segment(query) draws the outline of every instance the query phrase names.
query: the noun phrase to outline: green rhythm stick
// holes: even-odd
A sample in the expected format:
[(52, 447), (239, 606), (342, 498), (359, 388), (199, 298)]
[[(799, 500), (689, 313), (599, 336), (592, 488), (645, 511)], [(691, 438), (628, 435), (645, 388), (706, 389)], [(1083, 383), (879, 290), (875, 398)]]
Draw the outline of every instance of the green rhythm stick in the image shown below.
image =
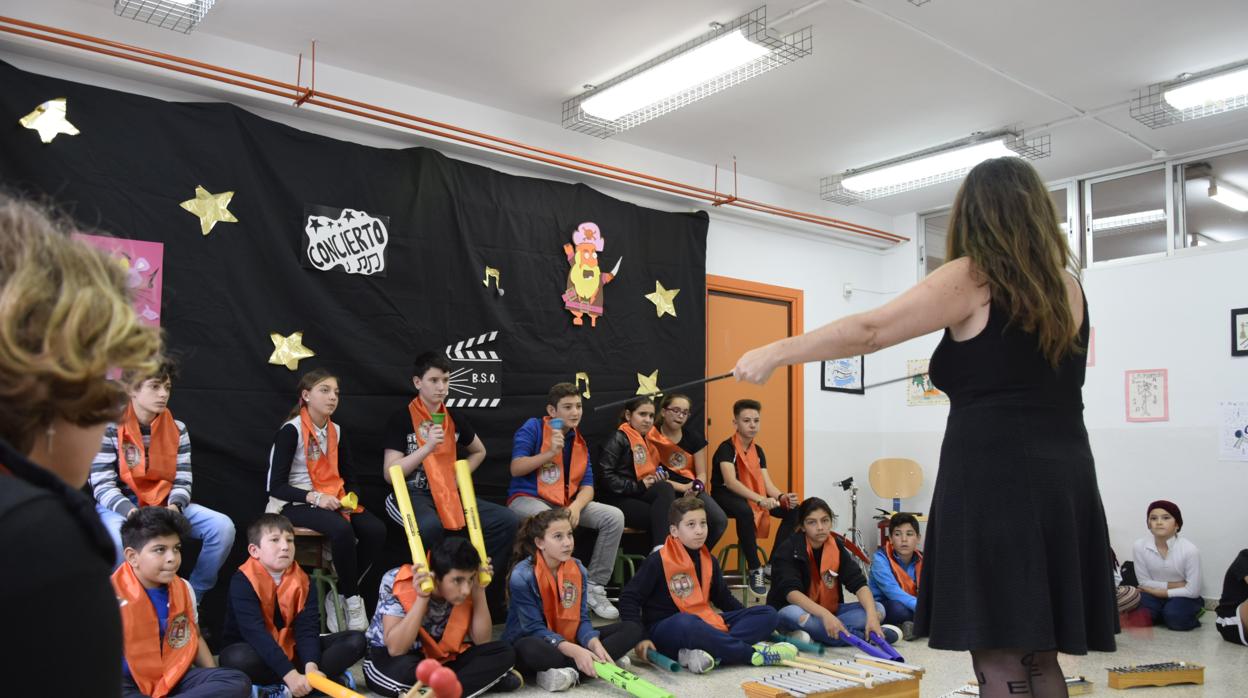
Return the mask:
[(637, 698), (675, 698), (674, 694), (666, 690), (648, 682), (634, 674), (613, 664), (595, 661), (594, 666), (598, 677), (626, 691)]
[(773, 632), (771, 640), (777, 642), (785, 642), (794, 645), (799, 651), (814, 654), (821, 656), (825, 654), (825, 647), (820, 643), (808, 643)]

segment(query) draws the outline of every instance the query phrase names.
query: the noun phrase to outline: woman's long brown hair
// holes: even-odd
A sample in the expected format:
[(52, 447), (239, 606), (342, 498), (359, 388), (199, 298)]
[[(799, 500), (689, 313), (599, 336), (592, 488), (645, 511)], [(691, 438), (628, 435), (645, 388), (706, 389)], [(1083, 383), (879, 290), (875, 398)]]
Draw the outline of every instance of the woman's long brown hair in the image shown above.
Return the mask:
[(1081, 320), (1073, 316), (1063, 276), (1066, 271), (1075, 272), (1077, 268), (1046, 187), (1035, 169), (1019, 157), (1002, 157), (981, 162), (968, 173), (955, 199), (949, 222), (946, 260), (968, 257), (989, 288), (992, 300), (1008, 313), (1011, 324), (1037, 336), (1041, 352), (1054, 367), (1068, 354), (1084, 351), (1078, 341)]

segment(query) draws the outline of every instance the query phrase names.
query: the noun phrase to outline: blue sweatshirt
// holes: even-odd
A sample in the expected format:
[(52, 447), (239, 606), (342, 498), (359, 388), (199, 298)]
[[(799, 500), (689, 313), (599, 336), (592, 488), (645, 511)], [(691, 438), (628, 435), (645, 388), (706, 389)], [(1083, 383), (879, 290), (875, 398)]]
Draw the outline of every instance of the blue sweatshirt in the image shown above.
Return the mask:
[[(244, 641), (253, 648), (262, 660), (277, 676), (282, 677), (293, 668), (302, 673), (305, 664), (309, 662), (319, 663), (321, 659), (320, 620), (316, 590), (311, 588), (303, 608), (294, 618), (295, 638), (295, 656), (302, 663), (296, 667), (269, 633), (265, 624), (259, 598), (247, 577), (240, 571), (236, 571), (230, 582), (223, 636), (223, 643), (227, 645)], [(285, 627), (280, 608), (274, 606), (274, 627), (279, 630)]]
[[(538, 587), (532, 558), (526, 558), (515, 565), (508, 579), (509, 599), (507, 618), (502, 641), (511, 644), (523, 637), (536, 636), (556, 646), (564, 640), (563, 636), (547, 627), (541, 596)], [(577, 632), (577, 644), (586, 648), (589, 642), (601, 634), (592, 627), (587, 600), (587, 570), (580, 562), (574, 558), (582, 576), (580, 623)]]
[[(541, 419), (531, 417), (514, 433), (512, 459), (534, 456), (541, 452), (543, 436), (543, 423)], [(509, 503), (515, 496), (526, 496), (539, 497), (537, 484), (538, 468), (523, 476), (512, 476), (507, 496)], [(575, 438), (572, 429), (565, 433), (565, 442), (563, 458), (565, 483), (568, 480)], [(586, 469), (580, 487), (594, 487), (594, 479), (591, 460), (587, 453)], [(570, 492), (570, 496), (575, 496), (576, 492)]]
[[(893, 572), (886, 555), (885, 549), (881, 546), (875, 552), (868, 582), (869, 588), (876, 599), (882, 602), (887, 599), (899, 602), (903, 604), (912, 611), (916, 609), (917, 599), (914, 595), (909, 594), (904, 591)], [(901, 559), (894, 554), (894, 559), (901, 568), (913, 578), (920, 556), (917, 552), (912, 555), (909, 564), (902, 564)]]

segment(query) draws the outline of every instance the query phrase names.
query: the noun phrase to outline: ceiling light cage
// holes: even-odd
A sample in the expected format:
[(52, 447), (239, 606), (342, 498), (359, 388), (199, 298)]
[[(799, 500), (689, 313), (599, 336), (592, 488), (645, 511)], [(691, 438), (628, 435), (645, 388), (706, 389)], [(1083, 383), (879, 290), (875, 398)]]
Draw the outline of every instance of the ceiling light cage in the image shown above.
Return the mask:
[(1020, 133), (1009, 131), (999, 131), (988, 134), (978, 134), (861, 168), (821, 178), (820, 194), (822, 199), (846, 205), (851, 205), (962, 178), (969, 172), (969, 168), (946, 171), (939, 174), (890, 186), (861, 191), (853, 191), (843, 188), (842, 181), (849, 177), (965, 147), (1002, 139), (1004, 146), (1026, 160), (1035, 160), (1047, 157), (1051, 154), (1051, 134), (1045, 134), (1026, 138)]
[(197, 26), (214, 4), (215, 0), (114, 0), (114, 15), (128, 18), (183, 33), (188, 34)]
[(1165, 93), (1187, 84), (1195, 83), (1208, 78), (1248, 68), (1248, 60), (1220, 67), (1198, 73), (1184, 76), (1179, 79), (1152, 84), (1137, 91), (1137, 95), (1130, 103), (1130, 116), (1136, 120), (1152, 129), (1160, 128), (1188, 121), (1248, 107), (1248, 93), (1236, 95), (1184, 109), (1177, 109), (1165, 100)]
[[(813, 47), (813, 27), (807, 26), (783, 37), (767, 30), (765, 5), (675, 48), (564, 102), (562, 108), (562, 124), (565, 128), (601, 138), (606, 138), (697, 101), (771, 70), (810, 55)], [(733, 32), (741, 32), (746, 39), (769, 50), (767, 54), (705, 82), (613, 120), (596, 117), (581, 109), (582, 102), (608, 89), (665, 62)]]

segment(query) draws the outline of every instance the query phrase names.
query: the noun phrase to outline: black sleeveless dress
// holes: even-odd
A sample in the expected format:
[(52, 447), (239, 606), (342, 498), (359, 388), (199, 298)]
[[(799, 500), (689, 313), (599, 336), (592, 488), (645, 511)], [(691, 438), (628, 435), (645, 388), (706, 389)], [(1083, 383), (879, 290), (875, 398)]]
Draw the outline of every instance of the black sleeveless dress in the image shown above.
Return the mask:
[[(1107, 526), (1083, 415), (1082, 389), (1086, 359), (1083, 353), (1068, 356), (1054, 369), (1040, 351), (1036, 336), (1009, 325), (1005, 309), (994, 303), (985, 329), (975, 337), (958, 343), (947, 329), (930, 362), (930, 379), (950, 397), (951, 404), (931, 507), (915, 620), (915, 633), (928, 636), (930, 647), (952, 650), (1007, 649), (1056, 650), (1071, 654), (1114, 650), (1117, 622)], [(1080, 331), (1081, 345), (1086, 347), (1090, 327), (1086, 309)]]

